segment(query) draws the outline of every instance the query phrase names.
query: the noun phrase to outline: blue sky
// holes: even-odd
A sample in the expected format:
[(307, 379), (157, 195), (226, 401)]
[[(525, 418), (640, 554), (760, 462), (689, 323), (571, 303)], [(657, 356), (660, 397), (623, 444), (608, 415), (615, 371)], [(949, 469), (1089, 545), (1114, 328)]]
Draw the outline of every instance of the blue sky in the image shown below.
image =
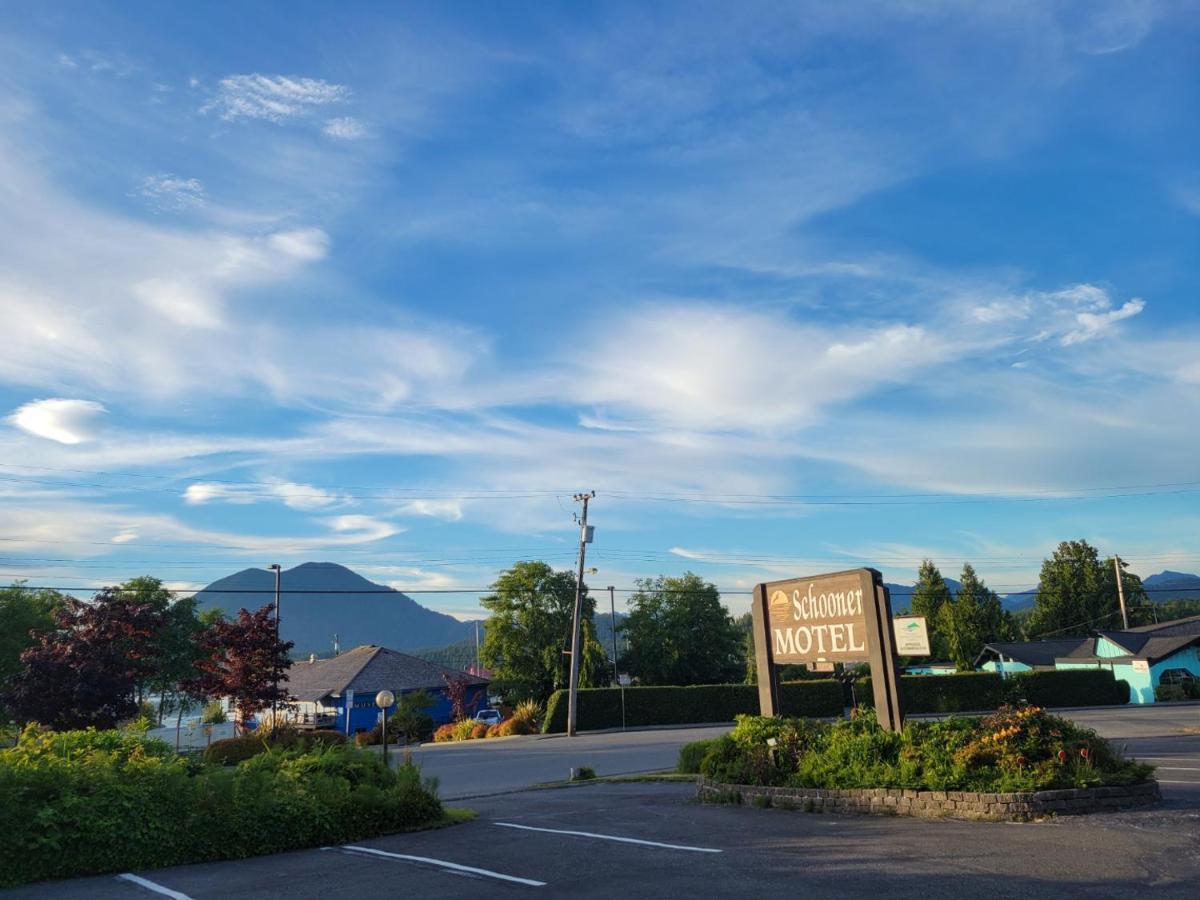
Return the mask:
[[(869, 563), (904, 581), (927, 555), (951, 574), (968, 560), (1000, 591), (1028, 587), (1057, 540), (1084, 537), (1143, 573), (1199, 567), (1196, 447), (1200, 438), (1200, 197), (1198, 16), (1191, 4), (1143, 1), (1074, 3), (506, 4), (15, 4), (0, 10), (0, 312), (7, 340), (0, 362), (0, 577), (81, 588), (151, 572), (182, 588), (247, 566), (332, 559), (399, 588), (484, 587), (513, 559), (539, 557), (568, 568), (574, 557), (571, 493), (595, 488), (594, 586), (691, 568), (736, 591), (760, 581)], [(464, 617), (477, 611), (473, 594), (421, 595), (423, 603)]]

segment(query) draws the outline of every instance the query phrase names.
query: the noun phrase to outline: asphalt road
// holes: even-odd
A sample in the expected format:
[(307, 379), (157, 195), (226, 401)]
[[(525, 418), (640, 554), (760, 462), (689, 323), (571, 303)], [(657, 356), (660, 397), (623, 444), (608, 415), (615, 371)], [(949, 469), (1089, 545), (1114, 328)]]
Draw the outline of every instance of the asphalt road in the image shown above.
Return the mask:
[[(626, 774), (673, 769), (681, 744), (726, 733), (729, 725), (681, 729), (582, 734), (570, 739), (563, 736), (538, 736), (444, 744), (429, 744), (413, 750), (413, 757), (426, 774), (439, 778), (442, 798), (454, 800), (490, 795), (535, 784), (567, 779), (571, 767), (590, 766), (600, 775)], [(1200, 802), (1200, 704), (1061, 711), (1064, 715), (1125, 747), (1127, 752), (1161, 767), (1159, 774), (1166, 795), (1191, 794)], [(1190, 727), (1195, 733), (1184, 733)]]
[(1200, 871), (1197, 811), (1178, 808), (1083, 817), (1026, 825), (815, 814), (696, 804), (691, 784), (592, 784), (504, 795), (472, 802), (481, 815), (475, 822), (443, 830), (379, 838), (347, 846), (139, 873), (142, 884), (109, 875), (13, 891), (14, 897), (140, 900), (165, 895), (177, 900), (284, 896), (296, 898), (411, 896), (429, 897), (498, 896), (686, 896), (755, 897), (794, 894), (823, 897), (959, 898), (965, 896), (1026, 897), (1195, 897)]

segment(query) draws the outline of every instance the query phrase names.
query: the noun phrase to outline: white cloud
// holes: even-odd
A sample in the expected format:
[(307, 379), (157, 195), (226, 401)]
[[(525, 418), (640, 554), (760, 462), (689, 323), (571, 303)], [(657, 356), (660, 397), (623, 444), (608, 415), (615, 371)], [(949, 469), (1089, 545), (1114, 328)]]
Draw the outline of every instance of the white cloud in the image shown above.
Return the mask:
[(27, 433), (64, 444), (74, 445), (93, 440), (99, 431), (101, 417), (107, 411), (103, 405), (94, 401), (72, 399), (53, 398), (29, 402), (18, 408), (9, 418), (10, 422)]
[(399, 508), (398, 513), (404, 515), (414, 515), (434, 517), (448, 521), (460, 521), (463, 515), (461, 502), (456, 500), (416, 500), (405, 504)]
[(706, 305), (676, 306), (639, 309), (596, 330), (602, 335), (582, 366), (582, 372), (568, 383), (568, 396), (575, 402), (609, 407), (637, 421), (644, 416), (661, 425), (710, 431), (732, 428), (793, 427), (810, 423), (829, 406), (860, 397), (890, 383), (905, 381), (914, 372), (948, 358), (953, 349), (933, 333), (918, 325), (894, 324), (837, 327), (795, 320), (785, 315)]
[[(1096, 284), (1080, 283), (1055, 291), (1031, 291), (1022, 295), (1002, 297), (971, 307), (970, 318), (981, 325), (1002, 326), (1010, 330), (990, 332), (997, 339), (1021, 339), (1037, 343), (1053, 339), (1065, 347), (1095, 339), (1112, 331), (1115, 324), (1140, 313), (1146, 307), (1143, 300), (1135, 297), (1114, 310), (1110, 292)], [(1029, 323), (1030, 328), (1020, 332), (1020, 323)]]
[(293, 509), (302, 510), (317, 510), (344, 503), (348, 500), (339, 495), (311, 485), (275, 480), (269, 480), (256, 484), (235, 484), (216, 482), (197, 482), (188, 486), (183, 495), (184, 502), (190, 505), (201, 505), (212, 502), (222, 502), (240, 505), (246, 505), (270, 501), (278, 501)]
[(157, 278), (151, 278), (133, 285), (132, 292), (148, 307), (181, 326), (190, 328), (213, 329), (224, 325), (220, 301), (194, 284)]
[(336, 117), (328, 120), (325, 124), (323, 131), (326, 135), (336, 139), (345, 140), (355, 140), (367, 136), (367, 130), (361, 121), (352, 117)]
[(202, 183), (194, 178), (186, 178), (168, 173), (161, 173), (148, 176), (141, 181), (135, 193), (146, 200), (153, 210), (160, 211), (184, 211), (198, 209), (204, 206), (206, 202), (205, 192)]
[(691, 550), (681, 547), (673, 547), (668, 551), (673, 555), (678, 556), (685, 559), (701, 561), (705, 560), (709, 557), (704, 552)]
[(317, 227), (277, 232), (267, 239), (271, 247), (286, 256), (304, 262), (316, 261), (324, 258), (328, 252), (329, 242), (328, 235)]
[(1091, 340), (1101, 336), (1107, 332), (1118, 322), (1141, 313), (1146, 305), (1142, 299), (1133, 299), (1123, 304), (1120, 308), (1103, 312), (1081, 312), (1076, 315), (1077, 328), (1063, 335), (1060, 342), (1064, 347)]
[(349, 89), (344, 86), (313, 78), (256, 74), (226, 76), (220, 81), (216, 94), (203, 111), (215, 111), (224, 120), (257, 119), (279, 122), (307, 114), (316, 108), (342, 102), (349, 97)]
[(404, 529), (372, 516), (362, 515), (342, 515), (323, 519), (323, 523), (333, 531), (348, 536), (353, 536), (360, 540), (379, 540), (402, 533)]

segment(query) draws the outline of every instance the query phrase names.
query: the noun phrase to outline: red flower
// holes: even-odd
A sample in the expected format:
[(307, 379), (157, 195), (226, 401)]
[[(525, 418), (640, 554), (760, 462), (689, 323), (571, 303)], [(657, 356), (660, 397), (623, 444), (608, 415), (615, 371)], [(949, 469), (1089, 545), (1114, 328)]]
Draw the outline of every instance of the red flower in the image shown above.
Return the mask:
[(1057, 755), (1060, 762), (1065, 762), (1067, 758), (1067, 754), (1065, 750), (1060, 750)]
[(1024, 756), (1017, 757), (1017, 765), (1022, 767), (1026, 765), (1027, 761)]
[(1081, 757), (1085, 759), (1085, 760), (1089, 758), (1089, 752), (1088, 748), (1084, 747), (1085, 748), (1081, 748), (1080, 753)]

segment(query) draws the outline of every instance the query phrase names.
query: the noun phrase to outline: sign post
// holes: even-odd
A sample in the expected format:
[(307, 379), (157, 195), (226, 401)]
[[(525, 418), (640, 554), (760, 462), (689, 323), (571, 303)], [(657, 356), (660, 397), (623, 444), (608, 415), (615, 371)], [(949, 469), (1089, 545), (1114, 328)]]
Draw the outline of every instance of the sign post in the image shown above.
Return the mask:
[(867, 568), (756, 585), (752, 613), (761, 714), (779, 715), (780, 698), (776, 667), (780, 664), (850, 662), (870, 662), (876, 717), (884, 729), (897, 732), (903, 724), (890, 598), (879, 571)]

